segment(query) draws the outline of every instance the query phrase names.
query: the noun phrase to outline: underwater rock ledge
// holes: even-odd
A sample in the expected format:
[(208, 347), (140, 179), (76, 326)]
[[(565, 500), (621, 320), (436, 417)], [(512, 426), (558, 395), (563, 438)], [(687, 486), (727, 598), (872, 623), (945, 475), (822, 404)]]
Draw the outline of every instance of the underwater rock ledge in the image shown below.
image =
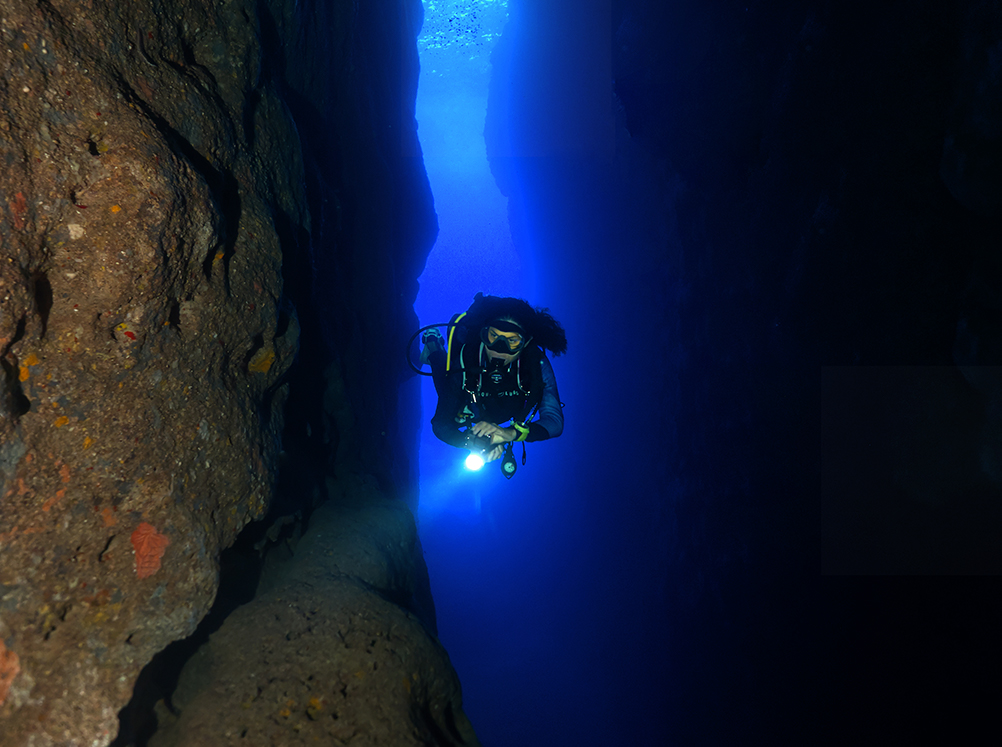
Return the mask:
[(462, 709), (460, 684), (444, 649), (426, 629), (410, 601), (420, 593), (414, 569), (423, 562), (413, 518), (401, 501), (382, 496), (371, 483), (360, 483), (315, 511), (293, 559), (266, 567), (256, 599), (233, 612), (185, 667), (171, 702), (178, 712), (176, 719), (162, 706), (157, 714), (162, 726), (150, 742), (150, 747), (194, 747), (227, 744), (310, 744), (479, 745), (478, 741)]

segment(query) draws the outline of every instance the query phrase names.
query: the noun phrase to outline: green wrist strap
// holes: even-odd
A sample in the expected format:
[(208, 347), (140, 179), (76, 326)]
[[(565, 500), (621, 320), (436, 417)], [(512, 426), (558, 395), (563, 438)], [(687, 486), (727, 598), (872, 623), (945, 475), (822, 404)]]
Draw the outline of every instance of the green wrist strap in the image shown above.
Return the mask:
[(517, 422), (513, 421), (512, 426), (518, 431), (518, 435), (515, 441), (524, 441), (527, 437), (529, 433), (529, 428)]

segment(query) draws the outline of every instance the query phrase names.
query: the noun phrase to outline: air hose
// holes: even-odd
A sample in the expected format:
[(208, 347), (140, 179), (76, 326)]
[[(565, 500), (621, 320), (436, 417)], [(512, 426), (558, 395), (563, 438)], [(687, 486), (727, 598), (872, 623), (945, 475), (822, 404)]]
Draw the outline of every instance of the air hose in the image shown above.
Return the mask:
[(409, 339), (405, 348), (405, 356), (408, 363), (413, 370), (420, 375), (433, 376), (432, 372), (423, 371), (413, 364), (410, 355), (411, 348), (415, 339), (424, 331), (432, 328), (445, 327), (451, 327), (458, 326), (458, 318), (455, 322), (443, 323), (438, 323), (426, 325), (418, 329)]

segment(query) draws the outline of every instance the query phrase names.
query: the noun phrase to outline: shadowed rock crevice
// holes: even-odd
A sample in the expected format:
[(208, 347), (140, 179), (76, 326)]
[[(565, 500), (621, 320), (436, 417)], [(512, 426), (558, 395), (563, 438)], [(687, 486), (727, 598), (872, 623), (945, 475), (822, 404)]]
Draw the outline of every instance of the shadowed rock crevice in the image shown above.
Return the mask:
[(5, 397), (0, 402), (3, 408), (2, 414), (8, 416), (11, 422), (22, 416), (30, 410), (31, 403), (22, 390), (20, 369), (16, 361), (8, 359), (8, 353), (13, 345), (20, 341), (24, 334), (27, 319), (22, 315), (15, 328), (13, 336), (0, 355), (0, 365), (3, 369)]
[(19, 380), (18, 370), (6, 360), (0, 360), (0, 364), (3, 368), (7, 403), (3, 409), (5, 415), (15, 420), (29, 412), (32, 403), (23, 393)]
[(52, 287), (48, 279), (46, 272), (39, 270), (32, 274), (31, 279), (31, 284), (35, 301), (35, 306), (41, 326), (40, 336), (44, 338), (47, 330), (49, 314), (51, 310), (53, 301), (52, 292)]

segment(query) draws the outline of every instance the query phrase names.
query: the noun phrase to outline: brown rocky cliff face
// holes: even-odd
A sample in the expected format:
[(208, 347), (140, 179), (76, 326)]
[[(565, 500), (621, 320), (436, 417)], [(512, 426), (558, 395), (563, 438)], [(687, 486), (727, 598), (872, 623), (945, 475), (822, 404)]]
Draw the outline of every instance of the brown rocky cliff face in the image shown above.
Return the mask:
[[(279, 75), (262, 75), (263, 35), (280, 30), (283, 43), (311, 21), (295, 3), (185, 1), (134, 3), (0, 1), (0, 358), (4, 367), (0, 420), (0, 728), (5, 744), (106, 744), (118, 731), (117, 711), (129, 700), (137, 673), (163, 646), (192, 632), (216, 595), (219, 554), (247, 523), (264, 515), (273, 496), (288, 376), (296, 354), (304, 310), (319, 329), (306, 292), (288, 304), (282, 274), (298, 236), (316, 244), (324, 229), (312, 226), (308, 205), (331, 201), (304, 168), (301, 140), (286, 100), (328, 89), (323, 72), (298, 69), (299, 80), (283, 91)], [(367, 291), (352, 284), (330, 324), (334, 330), (406, 322), (421, 258), (394, 263), (376, 295), (362, 325), (354, 323), (346, 304)], [(389, 233), (353, 255), (326, 253), (327, 275), (358, 273), (386, 266), (404, 224), (385, 221)], [(386, 358), (394, 339), (372, 352), (351, 339), (333, 368), (338, 385), (365, 380), (364, 357)], [(385, 407), (375, 414), (377, 436), (359, 434), (355, 441), (386, 444), (397, 410)], [(383, 476), (407, 472), (370, 448), (368, 461), (383, 466)], [(330, 2), (328, 20), (349, 19), (351, 4)], [(380, 369), (373, 385), (400, 381), (399, 367)], [(334, 450), (348, 442), (332, 423), (324, 437)], [(376, 389), (340, 396), (376, 401)], [(360, 201), (381, 186), (346, 191)], [(349, 39), (350, 28), (337, 27), (330, 37)], [(286, 69), (297, 64), (296, 49), (287, 50)], [(338, 175), (322, 174), (337, 186), (348, 168)], [(365, 236), (366, 223), (354, 222), (357, 237)], [(420, 198), (414, 212), (431, 209)]]
[[(216, 594), (217, 556), (247, 522), (265, 512), (272, 489), (284, 393), (278, 383), (297, 349), (296, 319), (281, 310), (281, 251), (271, 215), (279, 207), (296, 214), (298, 173), (293, 127), (270, 89), (255, 89), (259, 57), (253, 20), (239, 5), (185, 4), (182, 16), (131, 5), (7, 2), (2, 5), (4, 52), (0, 239), (3, 243), (0, 331), (5, 379), (2, 460), (4, 482), (0, 539), (0, 637), (20, 668), (2, 699), (4, 743), (16, 744), (33, 731), (56, 743), (99, 742), (115, 736), (117, 710), (128, 700), (136, 673), (159, 648), (193, 630)], [(251, 90), (260, 96), (255, 110), (246, 105)], [(283, 147), (250, 147), (250, 138)]]

